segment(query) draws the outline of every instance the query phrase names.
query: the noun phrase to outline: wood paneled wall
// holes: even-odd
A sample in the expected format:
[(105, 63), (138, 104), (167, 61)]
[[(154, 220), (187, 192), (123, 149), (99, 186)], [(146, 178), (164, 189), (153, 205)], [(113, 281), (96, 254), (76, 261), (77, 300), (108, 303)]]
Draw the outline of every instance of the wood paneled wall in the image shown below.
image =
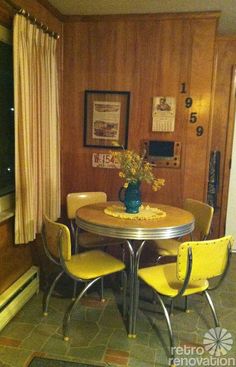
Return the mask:
[[(117, 192), (122, 183), (118, 176), (118, 171), (91, 167), (92, 152), (108, 152), (108, 150), (83, 147), (84, 101), (84, 93), (85, 89), (124, 91), (131, 91), (128, 145), (130, 149), (140, 150), (143, 139), (180, 141), (182, 145), (182, 154), (181, 169), (155, 169), (156, 175), (166, 179), (166, 186), (157, 193), (153, 193), (148, 185), (143, 186), (143, 199), (181, 206), (184, 198), (189, 196), (199, 199), (205, 199), (211, 131), (210, 117), (212, 90), (212, 75), (214, 60), (215, 34), (219, 13), (194, 14), (119, 16), (89, 17), (67, 17), (65, 25), (44, 6), (45, 0), (15, 0), (16, 4), (24, 8), (46, 24), (51, 29), (61, 34), (58, 52), (63, 95), (61, 106), (63, 112), (61, 133), (62, 185), (62, 200), (65, 205), (66, 193), (77, 191), (105, 190), (110, 200), (117, 199)], [(154, 133), (151, 128), (152, 118), (152, 97), (162, 95), (175, 97), (177, 102), (175, 128), (174, 133)], [(4, 233), (1, 245), (3, 249), (0, 260), (10, 264), (3, 276), (7, 280), (4, 284), (5, 288), (19, 276), (17, 262), (12, 254), (13, 244), (11, 235), (13, 231), (12, 222), (5, 222), (0, 229)], [(11, 26), (13, 11), (1, 2), (0, 7), (0, 23)], [(21, 251), (21, 270), (31, 264), (29, 248), (18, 247), (17, 251)], [(189, 123), (190, 112), (197, 112), (198, 120), (195, 124)], [(185, 106), (186, 97), (193, 97), (193, 105), (188, 110)], [(203, 137), (196, 136), (196, 128), (200, 124), (204, 129)], [(181, 83), (186, 85), (186, 93), (181, 93)], [(12, 250), (5, 250), (9, 244)]]
[[(26, 271), (32, 264), (31, 246), (33, 251), (33, 255), (36, 259), (37, 257), (34, 252), (34, 247), (36, 246), (37, 254), (39, 253), (36, 245), (16, 246), (14, 246), (14, 220), (10, 219), (0, 224), (0, 293), (2, 292)], [(22, 7), (47, 25), (49, 28), (63, 36), (63, 25), (55, 16), (50, 13), (50, 11), (37, 1), (27, 0), (14, 0), (14, 3), (20, 7)], [(0, 23), (10, 28), (12, 27), (12, 21), (14, 13), (13, 9), (7, 5), (4, 1), (0, 1)], [(62, 42), (63, 38), (62, 36), (58, 43), (59, 71), (61, 77), (62, 74), (62, 64), (61, 60), (62, 54)], [(41, 262), (37, 259), (37, 265)]]
[[(63, 166), (62, 187), (62, 196), (64, 203), (67, 192), (105, 190), (109, 199), (116, 200), (118, 190), (122, 183), (118, 176), (118, 171), (113, 169), (93, 168), (91, 162), (93, 152), (108, 152), (102, 149), (83, 147), (84, 101), (84, 93), (86, 89), (98, 90), (131, 91), (128, 145), (130, 149), (140, 150), (140, 143), (144, 139), (181, 141), (182, 145), (182, 160), (180, 169), (160, 168), (155, 170), (156, 175), (166, 179), (166, 186), (160, 191), (154, 194), (148, 185), (143, 186), (143, 199), (181, 206), (184, 198), (191, 197), (202, 200), (205, 198), (208, 172), (209, 142), (211, 133), (210, 116), (215, 37), (218, 13), (208, 13), (206, 14), (189, 14), (165, 16), (157, 15), (86, 17), (82, 19), (70, 17), (64, 27), (64, 107), (62, 138), (62, 162)], [(161, 95), (176, 97), (177, 102), (175, 128), (174, 133), (162, 133), (152, 132), (152, 97)], [(188, 123), (191, 112), (197, 112), (198, 120), (195, 124)], [(184, 106), (186, 97), (193, 97), (193, 105), (189, 109)], [(205, 133), (201, 136), (196, 136), (196, 129), (199, 125), (203, 126)], [(181, 82), (186, 84), (186, 93), (181, 93)]]
[(224, 236), (227, 205), (228, 190), (230, 170), (230, 162), (232, 146), (233, 132), (234, 122), (230, 116), (229, 111), (230, 106), (232, 73), (233, 67), (236, 63), (236, 37), (223, 38), (218, 38), (216, 46), (216, 56), (217, 60), (216, 69), (215, 90), (213, 114), (212, 145), (212, 150), (219, 150), (221, 155), (220, 166), (220, 177), (218, 197), (217, 203), (218, 207), (215, 212), (214, 218), (213, 235), (215, 237)]
[(14, 219), (12, 218), (0, 224), (0, 293), (1, 293), (27, 270), (29, 269), (32, 264), (31, 253), (29, 246), (14, 246)]

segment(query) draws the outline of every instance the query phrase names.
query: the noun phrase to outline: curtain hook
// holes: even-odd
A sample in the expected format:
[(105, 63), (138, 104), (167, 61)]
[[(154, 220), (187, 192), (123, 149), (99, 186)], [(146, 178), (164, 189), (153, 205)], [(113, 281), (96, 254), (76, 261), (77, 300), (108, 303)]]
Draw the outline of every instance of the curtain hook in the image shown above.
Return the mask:
[(45, 34), (49, 33), (48, 32), (48, 27), (45, 25), (44, 24), (42, 29)]

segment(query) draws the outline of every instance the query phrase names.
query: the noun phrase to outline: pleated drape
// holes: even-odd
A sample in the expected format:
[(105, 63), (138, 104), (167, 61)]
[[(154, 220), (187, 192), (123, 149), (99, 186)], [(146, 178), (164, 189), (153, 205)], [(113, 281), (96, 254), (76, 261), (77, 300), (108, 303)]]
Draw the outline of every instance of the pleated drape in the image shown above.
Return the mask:
[(15, 244), (25, 244), (35, 239), (37, 233), (41, 231), (43, 213), (47, 214), (52, 220), (56, 220), (60, 215), (60, 145), (59, 122), (58, 76), (56, 50), (57, 40), (42, 31), (23, 16), (17, 14), (14, 19), (13, 47), (14, 53), (14, 97), (15, 119), (15, 187), (16, 199), (15, 222)]

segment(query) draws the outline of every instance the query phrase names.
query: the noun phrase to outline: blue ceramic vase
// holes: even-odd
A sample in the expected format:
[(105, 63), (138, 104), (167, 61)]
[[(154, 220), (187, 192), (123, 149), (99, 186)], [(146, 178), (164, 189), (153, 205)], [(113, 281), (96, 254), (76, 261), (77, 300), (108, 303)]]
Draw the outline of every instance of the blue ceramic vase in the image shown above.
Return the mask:
[(134, 183), (129, 183), (127, 188), (122, 187), (119, 192), (119, 200), (125, 204), (127, 214), (128, 213), (135, 214), (139, 212), (139, 209), (142, 203), (141, 200), (140, 183), (139, 181)]

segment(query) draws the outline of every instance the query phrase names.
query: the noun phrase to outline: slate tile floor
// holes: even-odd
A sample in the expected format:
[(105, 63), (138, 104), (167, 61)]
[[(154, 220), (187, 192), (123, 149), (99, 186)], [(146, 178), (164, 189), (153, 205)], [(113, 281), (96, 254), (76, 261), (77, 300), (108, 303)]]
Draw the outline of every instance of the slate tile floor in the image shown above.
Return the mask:
[[(92, 293), (83, 299), (79, 308), (72, 317), (70, 333), (71, 338), (69, 342), (63, 342), (61, 331), (61, 325), (64, 311), (71, 300), (55, 297), (51, 298), (50, 308), (48, 317), (42, 316), (42, 292), (34, 296), (17, 315), (0, 333), (0, 367), (26, 367), (34, 355), (40, 355), (50, 358), (65, 360), (85, 362), (97, 365), (141, 367), (167, 367), (168, 335), (164, 318), (159, 307), (143, 300), (144, 298), (151, 300), (152, 294), (146, 287), (142, 286), (141, 291), (142, 299), (138, 313), (137, 324), (137, 339), (128, 339), (125, 324), (122, 319), (117, 305), (121, 300), (118, 294), (109, 288), (105, 289), (106, 297), (106, 303), (100, 303), (96, 293)], [(191, 312), (187, 314), (176, 308), (172, 320), (176, 345), (191, 347), (203, 346), (203, 336), (208, 329), (213, 326), (212, 317), (203, 297), (199, 296), (192, 296), (189, 301)], [(236, 253), (232, 259), (231, 267), (226, 280), (218, 290), (212, 293), (212, 297), (215, 303), (222, 326), (232, 334), (234, 344), (230, 352), (224, 357), (231, 358), (236, 358), (236, 315), (235, 311), (236, 299)], [(181, 362), (181, 366), (187, 366), (187, 359), (192, 365), (202, 367), (198, 361), (199, 355), (191, 354), (180, 357), (185, 357), (185, 362)], [(202, 357), (209, 359), (209, 355), (206, 351)]]

